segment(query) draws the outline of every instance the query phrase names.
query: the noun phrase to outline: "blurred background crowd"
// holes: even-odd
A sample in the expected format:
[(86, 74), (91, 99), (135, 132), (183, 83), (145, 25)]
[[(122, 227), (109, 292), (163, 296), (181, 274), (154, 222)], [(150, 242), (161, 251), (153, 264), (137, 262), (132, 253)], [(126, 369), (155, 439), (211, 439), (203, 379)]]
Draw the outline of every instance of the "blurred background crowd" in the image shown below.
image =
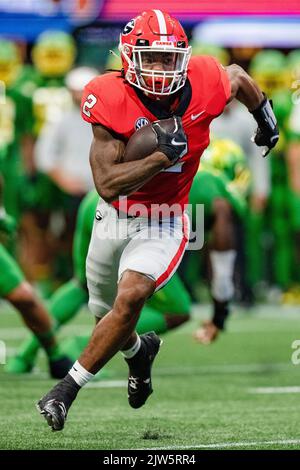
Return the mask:
[[(81, 200), (93, 187), (89, 161), (89, 149), (92, 136), (90, 126), (80, 118), (80, 104), (82, 89), (91, 79), (109, 69), (121, 69), (117, 48), (119, 32), (126, 22), (140, 10), (141, 6), (136, 1), (136, 11), (132, 12), (126, 2), (119, 2), (73, 1), (45, 0), (41, 2), (4, 2), (0, 0), (0, 160), (2, 180), (2, 204), (10, 218), (5, 218), (6, 229), (1, 241), (18, 260), (29, 280), (47, 297), (63, 282), (72, 277), (72, 245), (77, 212)], [(260, 151), (250, 141), (254, 131), (254, 121), (248, 112), (236, 104), (231, 104), (212, 126), (211, 147), (215, 168), (224, 173), (243, 199), (245, 206), (236, 223), (236, 235), (238, 242), (235, 283), (237, 300), (249, 306), (256, 300), (275, 300), (286, 303), (300, 303), (300, 48), (299, 23), (291, 18), (277, 19), (213, 18), (204, 14), (181, 15), (160, 1), (159, 8), (171, 11), (182, 22), (190, 39), (194, 54), (208, 54), (217, 57), (224, 66), (235, 62), (244, 67), (259, 84), (263, 91), (272, 99), (281, 132), (279, 143), (267, 158), (263, 159)], [(194, 300), (201, 301), (205, 298), (207, 274), (205, 249), (200, 252), (188, 252), (181, 267), (180, 273)]]

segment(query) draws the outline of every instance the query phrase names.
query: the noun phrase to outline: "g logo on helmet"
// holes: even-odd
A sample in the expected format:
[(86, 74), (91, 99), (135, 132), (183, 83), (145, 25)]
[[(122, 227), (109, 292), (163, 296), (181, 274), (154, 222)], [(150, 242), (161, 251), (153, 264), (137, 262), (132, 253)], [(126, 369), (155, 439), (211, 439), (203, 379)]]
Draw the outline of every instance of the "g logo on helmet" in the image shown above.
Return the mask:
[(133, 19), (129, 21), (125, 26), (122, 33), (124, 35), (126, 35), (132, 32), (134, 28), (135, 24), (135, 20)]
[(144, 126), (149, 124), (149, 120), (145, 117), (141, 117), (137, 119), (135, 123), (135, 129), (137, 130), (143, 127)]

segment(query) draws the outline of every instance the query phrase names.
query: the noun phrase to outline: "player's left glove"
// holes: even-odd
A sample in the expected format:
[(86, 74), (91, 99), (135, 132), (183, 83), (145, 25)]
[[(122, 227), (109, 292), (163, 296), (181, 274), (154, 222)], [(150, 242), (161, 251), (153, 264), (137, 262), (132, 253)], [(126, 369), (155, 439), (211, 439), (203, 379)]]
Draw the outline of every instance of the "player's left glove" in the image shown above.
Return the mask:
[(256, 133), (252, 139), (257, 146), (262, 146), (266, 147), (262, 152), (263, 157), (267, 156), (271, 149), (277, 144), (279, 137), (279, 131), (276, 118), (273, 109), (272, 101), (270, 100), (264, 95), (264, 99), (257, 109), (251, 112), (258, 125)]

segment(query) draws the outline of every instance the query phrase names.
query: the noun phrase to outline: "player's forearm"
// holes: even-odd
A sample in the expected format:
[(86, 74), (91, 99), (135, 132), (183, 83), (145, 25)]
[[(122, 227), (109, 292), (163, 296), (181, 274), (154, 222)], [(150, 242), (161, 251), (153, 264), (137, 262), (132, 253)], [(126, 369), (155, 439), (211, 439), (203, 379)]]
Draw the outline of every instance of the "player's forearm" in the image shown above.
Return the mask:
[(254, 80), (249, 76), (245, 77), (247, 78), (242, 78), (240, 87), (237, 93), (236, 98), (247, 107), (250, 112), (258, 108), (264, 98), (263, 94)]
[(226, 68), (227, 69), (231, 84), (231, 91), (232, 89), (231, 99), (236, 98), (247, 107), (250, 112), (258, 108), (264, 99), (264, 95), (255, 81), (240, 67), (234, 64)]
[(97, 163), (92, 157), (91, 162), (95, 185), (100, 196), (107, 202), (111, 202), (116, 199), (121, 195), (128, 195), (136, 191), (154, 176), (159, 173), (162, 169), (166, 168), (170, 163), (166, 156), (160, 152), (156, 152), (142, 160), (123, 163), (117, 163), (109, 168), (109, 171), (104, 175), (101, 169), (97, 167)]
[(274, 148), (278, 141), (279, 137), (279, 131), (276, 118), (273, 111), (272, 102), (266, 97), (252, 78), (240, 67), (234, 64), (226, 68), (231, 87), (231, 99), (236, 98), (246, 106), (253, 116), (258, 125), (256, 132), (253, 138), (254, 143), (260, 147), (264, 147), (262, 150), (262, 155), (263, 157), (267, 156), (271, 149)]

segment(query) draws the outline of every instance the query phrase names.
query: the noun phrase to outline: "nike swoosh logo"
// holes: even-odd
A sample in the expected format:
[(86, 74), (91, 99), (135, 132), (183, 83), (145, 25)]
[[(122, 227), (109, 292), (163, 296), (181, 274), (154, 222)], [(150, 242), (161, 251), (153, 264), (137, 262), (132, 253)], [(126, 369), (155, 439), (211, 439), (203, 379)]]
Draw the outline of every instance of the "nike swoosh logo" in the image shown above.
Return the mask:
[(171, 142), (172, 145), (179, 146), (186, 145), (186, 142), (177, 142), (174, 137)]
[(193, 113), (191, 116), (191, 120), (193, 121), (197, 119), (199, 117), (204, 113), (205, 113), (205, 109), (204, 111), (202, 111), (199, 113), (194, 115)]

